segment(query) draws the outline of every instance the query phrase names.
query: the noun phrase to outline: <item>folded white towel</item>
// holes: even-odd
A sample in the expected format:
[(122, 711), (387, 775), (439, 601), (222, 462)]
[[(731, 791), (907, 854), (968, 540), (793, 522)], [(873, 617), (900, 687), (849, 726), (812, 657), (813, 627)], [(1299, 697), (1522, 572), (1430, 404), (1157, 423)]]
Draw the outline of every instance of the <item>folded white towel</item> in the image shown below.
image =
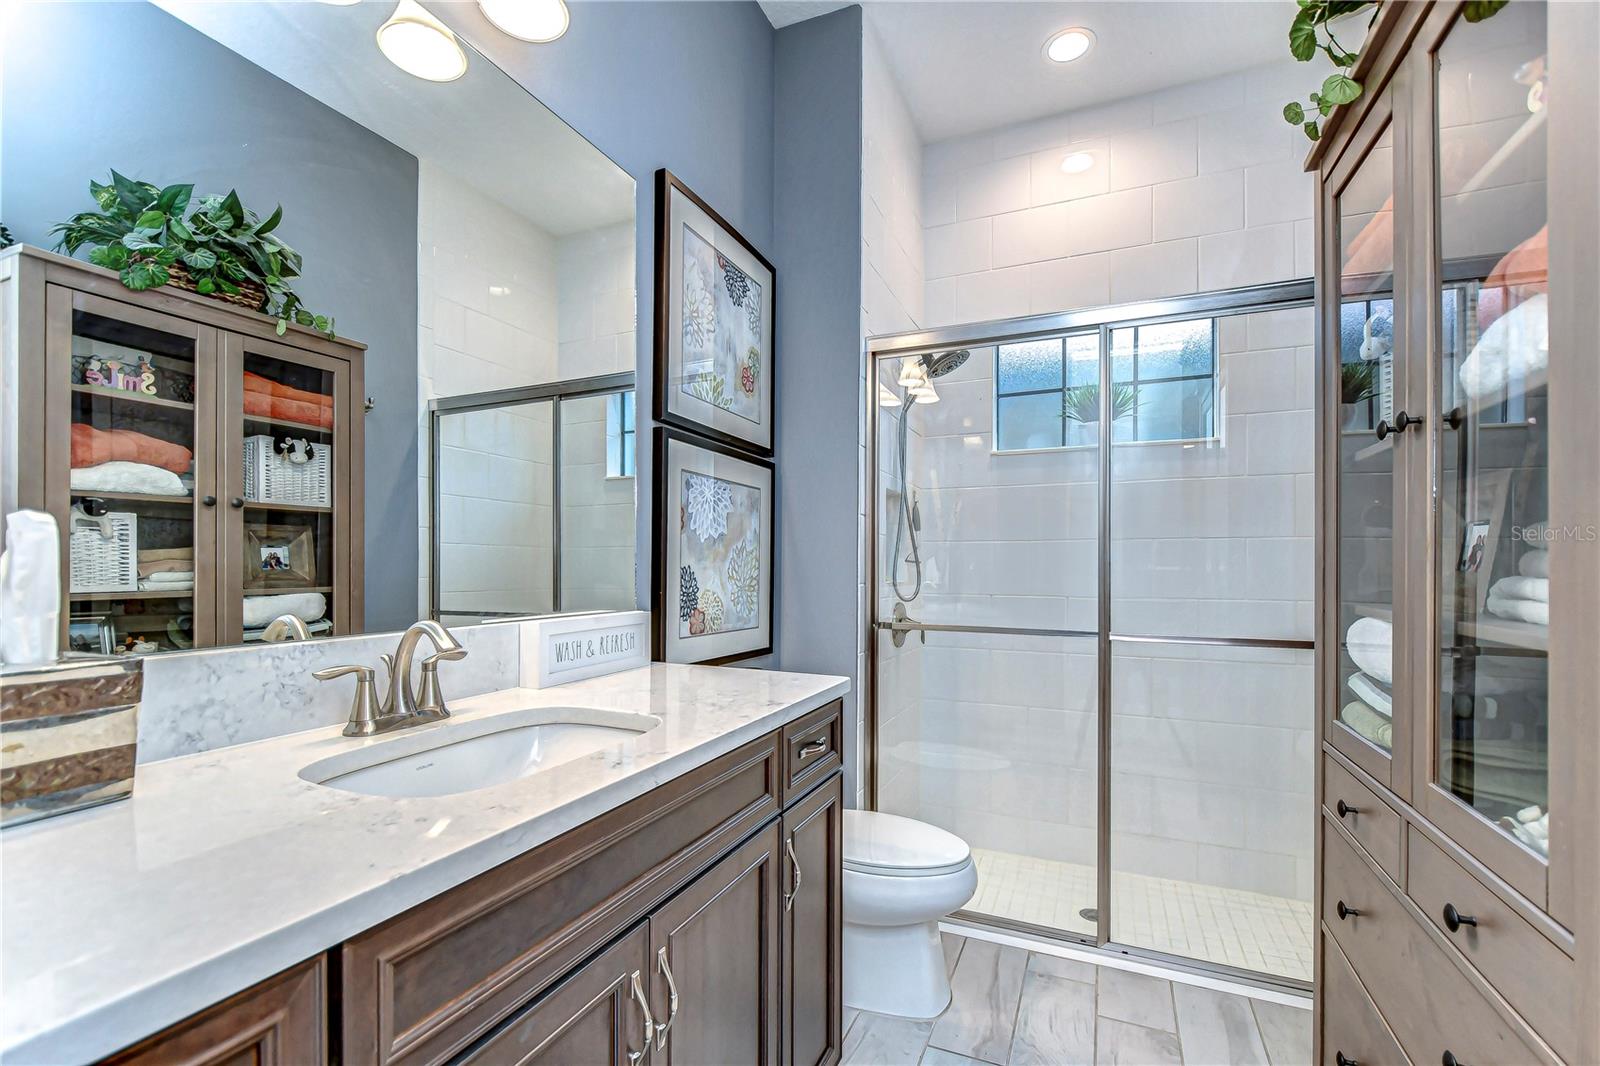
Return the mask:
[(326, 599), (322, 593), (290, 593), (286, 594), (245, 596), (243, 600), (243, 628), (263, 627), (273, 619), (284, 614), (292, 614), (309, 623), (322, 618), (326, 612)]
[(1351, 658), (1362, 671), (1385, 685), (1392, 684), (1392, 627), (1389, 622), (1370, 617), (1361, 617), (1352, 624), (1346, 634), (1346, 648)]
[(71, 490), (79, 492), (124, 492), (185, 497), (189, 494), (178, 474), (149, 464), (121, 461), (112, 461), (88, 467), (75, 468), (70, 471), (69, 482)]
[(147, 575), (141, 580), (152, 585), (177, 584), (182, 584), (186, 583), (192, 586), (196, 574), (192, 571), (180, 571), (160, 572)]
[(1490, 613), (1502, 618), (1547, 626), (1549, 622), (1549, 603), (1523, 599), (1507, 599), (1496, 596), (1491, 592), (1485, 605)]
[(1511, 600), (1523, 600), (1548, 603), (1549, 597), (1549, 578), (1519, 576), (1502, 578), (1491, 586), (1488, 596)]
[(1365, 673), (1354, 673), (1347, 680), (1347, 684), (1353, 694), (1372, 709), (1386, 717), (1392, 717), (1392, 695)]
[(1539, 549), (1526, 552), (1518, 562), (1518, 572), (1521, 576), (1536, 578), (1549, 578), (1549, 554), (1547, 550)]
[(195, 583), (191, 574), (186, 580), (179, 582), (156, 582), (149, 578), (140, 579), (139, 586), (140, 591), (155, 592), (170, 592), (189, 591), (194, 589)]
[(1522, 392), (1543, 382), (1548, 360), (1548, 316), (1546, 295), (1541, 293), (1531, 297), (1497, 319), (1487, 328), (1460, 367), (1458, 376), (1468, 396), (1474, 399), (1484, 399), (1498, 395), (1512, 383)]

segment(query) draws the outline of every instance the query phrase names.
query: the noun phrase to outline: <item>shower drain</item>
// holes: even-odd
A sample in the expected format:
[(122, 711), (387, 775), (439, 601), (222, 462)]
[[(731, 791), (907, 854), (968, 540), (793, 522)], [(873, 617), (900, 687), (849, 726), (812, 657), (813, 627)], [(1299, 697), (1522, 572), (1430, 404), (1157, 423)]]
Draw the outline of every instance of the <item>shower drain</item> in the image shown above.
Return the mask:
[(1089, 922), (1098, 922), (1098, 912), (1097, 908), (1089, 907), (1080, 909), (1079, 913), (1080, 917)]

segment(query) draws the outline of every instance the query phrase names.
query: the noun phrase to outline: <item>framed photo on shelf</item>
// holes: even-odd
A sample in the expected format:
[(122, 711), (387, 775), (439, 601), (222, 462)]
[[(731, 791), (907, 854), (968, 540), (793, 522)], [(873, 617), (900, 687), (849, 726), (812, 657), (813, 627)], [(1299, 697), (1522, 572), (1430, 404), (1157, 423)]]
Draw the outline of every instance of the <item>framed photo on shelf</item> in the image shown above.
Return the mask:
[(660, 661), (718, 665), (771, 652), (772, 619), (774, 466), (770, 461), (745, 455), (732, 447), (673, 429), (658, 427), (655, 432), (656, 469), (653, 517), (653, 658)]
[(316, 584), (316, 555), (312, 529), (307, 526), (245, 522), (244, 588), (253, 589), (312, 586)]
[(103, 655), (111, 655), (115, 652), (116, 640), (114, 621), (111, 614), (98, 612), (72, 613), (69, 618), (67, 651), (73, 653)]
[(773, 454), (773, 381), (775, 269), (738, 231), (664, 168), (656, 173), (655, 420), (766, 456)]

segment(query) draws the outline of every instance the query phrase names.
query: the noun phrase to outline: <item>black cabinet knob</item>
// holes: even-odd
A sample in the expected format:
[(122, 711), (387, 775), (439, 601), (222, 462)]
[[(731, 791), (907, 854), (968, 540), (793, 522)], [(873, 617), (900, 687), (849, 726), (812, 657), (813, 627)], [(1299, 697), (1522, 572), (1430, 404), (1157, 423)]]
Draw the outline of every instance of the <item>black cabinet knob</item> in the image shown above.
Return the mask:
[(202, 504), (207, 507), (213, 507), (217, 502), (215, 495), (206, 495), (201, 500)]
[(1463, 1066), (1455, 1055), (1448, 1049), (1443, 1052), (1441, 1059), (1441, 1066)]
[(1335, 1061), (1337, 1066), (1361, 1066), (1359, 1061), (1345, 1056), (1342, 1052), (1336, 1050)]
[(230, 501), (230, 506), (236, 509), (240, 509), (244, 507), (244, 498), (235, 496)]
[(1347, 906), (1342, 900), (1338, 900), (1336, 907), (1337, 916), (1342, 920), (1355, 916), (1359, 916), (1363, 914), (1361, 910)]
[(1411, 416), (1403, 410), (1397, 413), (1392, 424), (1385, 420), (1380, 420), (1375, 429), (1376, 439), (1383, 440), (1391, 433), (1401, 433), (1413, 426), (1421, 426), (1425, 420), (1421, 417)]
[(1449, 427), (1453, 430), (1459, 429), (1464, 424), (1465, 418), (1465, 414), (1462, 407), (1458, 406), (1453, 408), (1446, 414), (1445, 419)]
[(1336, 804), (1336, 811), (1341, 818), (1360, 813), (1360, 808), (1349, 805), (1342, 799)]
[(1456, 932), (1463, 926), (1469, 926), (1476, 927), (1478, 923), (1474, 916), (1461, 914), (1452, 903), (1447, 902), (1443, 909), (1443, 916), (1446, 927), (1452, 932)]

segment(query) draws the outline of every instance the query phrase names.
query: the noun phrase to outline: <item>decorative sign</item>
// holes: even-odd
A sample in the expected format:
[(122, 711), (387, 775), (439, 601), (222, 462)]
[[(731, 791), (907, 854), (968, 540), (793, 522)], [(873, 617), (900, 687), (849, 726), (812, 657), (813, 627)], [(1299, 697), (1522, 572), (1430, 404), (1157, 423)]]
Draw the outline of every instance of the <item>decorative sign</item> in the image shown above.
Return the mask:
[(522, 639), (522, 662), (523, 684), (528, 687), (543, 688), (647, 665), (650, 660), (649, 612), (635, 611), (540, 619), (524, 623)]

